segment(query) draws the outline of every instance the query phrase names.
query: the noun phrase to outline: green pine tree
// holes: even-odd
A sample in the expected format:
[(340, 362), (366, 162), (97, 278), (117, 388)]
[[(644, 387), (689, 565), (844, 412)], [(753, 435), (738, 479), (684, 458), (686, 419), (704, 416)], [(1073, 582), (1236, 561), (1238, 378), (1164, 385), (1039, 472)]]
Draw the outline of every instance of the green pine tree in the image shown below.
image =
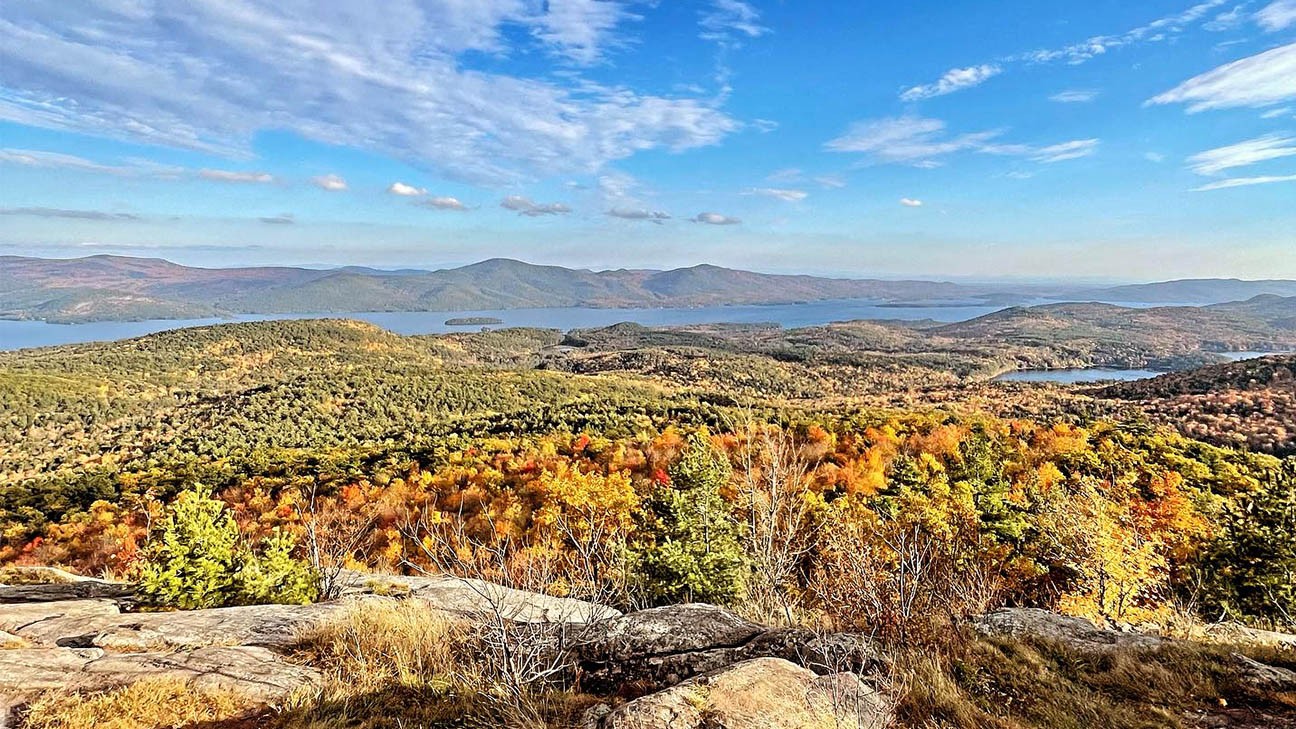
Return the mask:
[(655, 537), (654, 543), (643, 547), (635, 556), (639, 579), (654, 601), (660, 604), (694, 601), (730, 603), (742, 594), (747, 563), (740, 541), (739, 526), (720, 491), (731, 479), (731, 468), (726, 458), (715, 451), (703, 433), (691, 437), (682, 459), (669, 470), (670, 484), (660, 488), (648, 505), (653, 519), (647, 528)]

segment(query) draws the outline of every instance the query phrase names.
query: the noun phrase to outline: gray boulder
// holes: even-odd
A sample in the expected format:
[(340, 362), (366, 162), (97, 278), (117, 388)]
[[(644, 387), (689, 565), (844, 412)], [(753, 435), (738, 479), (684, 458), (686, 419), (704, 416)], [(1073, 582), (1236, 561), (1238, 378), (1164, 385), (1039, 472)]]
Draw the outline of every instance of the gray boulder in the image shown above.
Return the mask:
[(1126, 632), (1100, 628), (1084, 618), (1060, 615), (1045, 610), (1032, 608), (1003, 608), (972, 619), (972, 627), (981, 634), (992, 637), (1037, 638), (1058, 642), (1076, 650), (1088, 652), (1101, 652), (1124, 648), (1155, 648), (1167, 644), (1169, 640), (1159, 636), (1136, 632)]
[(597, 693), (632, 688), (640, 692), (668, 687), (691, 677), (753, 658), (778, 657), (821, 674), (871, 670), (881, 665), (881, 655), (875, 644), (865, 636), (854, 634), (822, 634), (800, 629), (774, 629), (752, 623), (722, 608), (705, 604), (686, 604), (643, 610), (586, 626), (575, 633), (569, 649), (576, 662), (582, 687)]
[(882, 729), (891, 719), (890, 701), (852, 674), (843, 673), (821, 676), (785, 660), (774, 658), (757, 658), (728, 666), (632, 701), (613, 710), (604, 709), (587, 714), (585, 729), (794, 729), (821, 728)]
[(419, 599), (437, 609), (469, 616), (497, 612), (505, 619), (520, 623), (555, 623), (578, 624), (613, 618), (622, 613), (610, 607), (585, 601), (514, 589), (479, 580), (448, 575), (412, 576), (385, 575), (347, 571), (339, 576), (343, 597), (374, 594), (407, 596)]
[(1265, 692), (1281, 693), (1296, 692), (1296, 672), (1288, 669), (1269, 665), (1255, 660), (1243, 655), (1234, 653), (1232, 657), (1239, 671), (1239, 676), (1244, 684), (1251, 688)]

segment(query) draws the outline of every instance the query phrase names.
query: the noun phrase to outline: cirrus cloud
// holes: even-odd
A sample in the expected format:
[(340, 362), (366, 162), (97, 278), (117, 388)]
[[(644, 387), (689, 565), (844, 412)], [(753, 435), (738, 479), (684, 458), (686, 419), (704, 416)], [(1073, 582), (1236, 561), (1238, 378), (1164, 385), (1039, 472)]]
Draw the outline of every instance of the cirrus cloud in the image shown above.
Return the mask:
[[(16, 123), (249, 158), (256, 134), (274, 128), (320, 143), (352, 146), (424, 166), (461, 181), (498, 184), (567, 172), (591, 172), (647, 149), (683, 150), (714, 144), (742, 127), (711, 98), (655, 95), (619, 85), (604, 85), (573, 72), (563, 77), (531, 77), (474, 69), (461, 58), (468, 53), (502, 54), (527, 41), (582, 65), (597, 61), (616, 41), (615, 26), (630, 17), (620, 3), (591, 0), (446, 2), (338, 0), (323, 5), (305, 0), (245, 0), (241, 2), (139, 3), (87, 0), (70, 17), (64, 4), (21, 0), (7, 3), (0, 21), (0, 119)], [(722, 25), (750, 35), (756, 28), (738, 12)], [(533, 32), (521, 35), (505, 31), (520, 27)], [(730, 11), (744, 5), (728, 0)]]
[(1296, 43), (1291, 43), (1222, 66), (1188, 80), (1176, 87), (1150, 99), (1146, 105), (1187, 104), (1190, 113), (1229, 108), (1270, 106), (1296, 98)]
[(916, 101), (948, 94), (979, 85), (1004, 71), (1001, 66), (993, 64), (984, 64), (976, 66), (951, 69), (935, 82), (931, 84), (915, 86), (904, 91), (899, 97), (904, 101)]

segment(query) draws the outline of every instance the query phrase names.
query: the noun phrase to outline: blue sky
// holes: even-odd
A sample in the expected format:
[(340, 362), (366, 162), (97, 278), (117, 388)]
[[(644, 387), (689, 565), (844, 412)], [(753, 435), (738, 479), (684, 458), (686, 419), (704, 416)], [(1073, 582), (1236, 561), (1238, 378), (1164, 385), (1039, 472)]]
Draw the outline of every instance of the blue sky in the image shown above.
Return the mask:
[(667, 267), (705, 262), (762, 270), (850, 275), (1142, 280), (1205, 276), (1296, 277), (1296, 0), (1271, 0), (879, 3), (806, 1), (428, 0), (5, 0), (0, 18), (0, 253), (67, 256), (105, 252), (156, 256), (198, 265), (286, 263), (437, 267), (497, 256), (583, 267)]

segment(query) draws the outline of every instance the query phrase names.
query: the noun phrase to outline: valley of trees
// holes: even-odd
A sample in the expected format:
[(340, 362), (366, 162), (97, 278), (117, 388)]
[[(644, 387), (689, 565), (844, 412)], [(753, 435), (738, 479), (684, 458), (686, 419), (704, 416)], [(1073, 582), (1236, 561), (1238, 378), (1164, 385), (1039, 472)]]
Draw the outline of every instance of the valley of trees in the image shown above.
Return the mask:
[[(269, 593), (313, 597), (300, 576), (312, 573), (324, 595), (329, 571), (341, 567), (390, 570), (450, 569), (529, 589), (629, 606), (709, 599), (768, 621), (863, 626), (890, 634), (918, 634), (998, 605), (1035, 605), (1122, 623), (1170, 623), (1185, 611), (1281, 625), (1296, 609), (1291, 577), (1296, 566), (1296, 465), (1214, 433), (1186, 434), (1148, 420), (1114, 395), (1054, 387), (995, 386), (985, 380), (1012, 345), (978, 342), (940, 354), (915, 330), (860, 323), (805, 330), (729, 327), (659, 330), (625, 327), (569, 335), (532, 329), (410, 338), (347, 321), (292, 321), (191, 328), (119, 343), (70, 346), (0, 355), (0, 524), (4, 562), (66, 565), (85, 572), (146, 576), (160, 605), (193, 599), (170, 578), (188, 559), (165, 536), (196, 529), (219, 536), (218, 564), (241, 565), (203, 601), (234, 605)], [(908, 392), (906, 408), (887, 407), (890, 387)]]

